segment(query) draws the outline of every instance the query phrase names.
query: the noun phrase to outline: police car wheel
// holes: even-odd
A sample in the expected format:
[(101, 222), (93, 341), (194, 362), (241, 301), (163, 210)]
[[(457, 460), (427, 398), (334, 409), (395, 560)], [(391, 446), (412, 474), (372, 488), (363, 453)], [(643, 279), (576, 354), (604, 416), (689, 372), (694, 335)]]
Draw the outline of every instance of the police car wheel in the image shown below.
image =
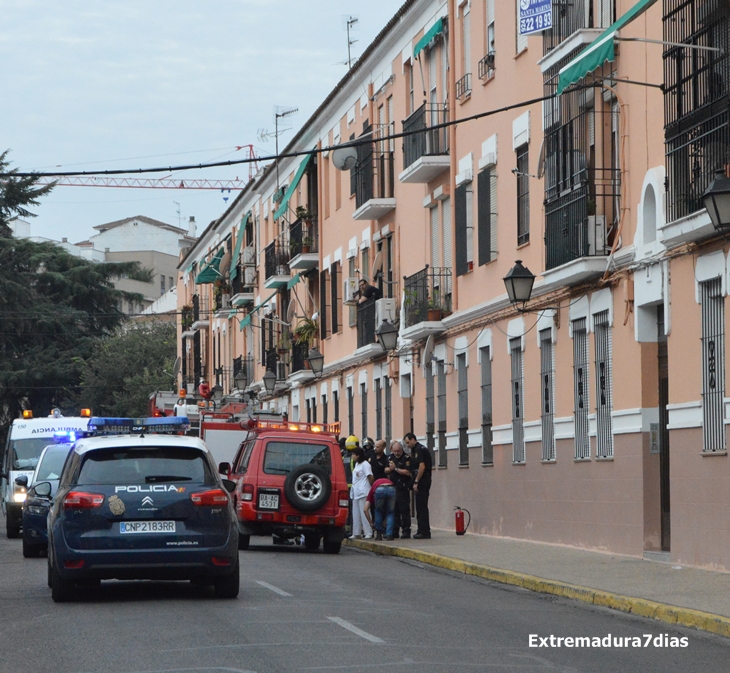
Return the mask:
[(54, 564), (51, 568), (51, 588), (52, 598), (54, 602), (66, 602), (72, 600), (74, 597), (74, 584), (72, 581), (61, 578)]
[(6, 532), (7, 538), (12, 539), (17, 539), (20, 535), (20, 522), (15, 517), (11, 516), (9, 512), (6, 516)]
[(214, 579), (214, 592), (216, 597), (221, 598), (236, 598), (239, 593), (240, 582), (239, 571), (239, 561), (237, 555), (234, 567), (233, 572), (226, 576)]
[(291, 506), (300, 511), (315, 511), (325, 505), (331, 495), (331, 481), (325, 469), (317, 465), (309, 463), (294, 468), (287, 476), (284, 485), (284, 495)]
[(250, 543), (250, 535), (245, 535), (239, 534), (238, 545), (238, 550), (248, 550)]

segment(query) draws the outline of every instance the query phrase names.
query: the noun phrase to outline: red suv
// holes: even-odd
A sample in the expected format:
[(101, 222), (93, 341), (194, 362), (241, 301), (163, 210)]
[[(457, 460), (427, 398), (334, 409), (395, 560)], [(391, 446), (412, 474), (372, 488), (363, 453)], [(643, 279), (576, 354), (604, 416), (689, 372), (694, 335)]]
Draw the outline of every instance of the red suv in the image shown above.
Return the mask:
[(317, 550), (322, 540), (325, 553), (337, 554), (340, 550), (348, 514), (349, 494), (343, 463), (336, 438), (339, 433), (339, 423), (327, 425), (251, 419), (240, 424), (250, 433), (238, 448), (233, 464), (221, 463), (218, 470), (237, 484), (233, 496), (239, 531), (239, 549), (248, 549), (251, 535), (274, 535), (287, 540), (303, 535), (306, 549)]

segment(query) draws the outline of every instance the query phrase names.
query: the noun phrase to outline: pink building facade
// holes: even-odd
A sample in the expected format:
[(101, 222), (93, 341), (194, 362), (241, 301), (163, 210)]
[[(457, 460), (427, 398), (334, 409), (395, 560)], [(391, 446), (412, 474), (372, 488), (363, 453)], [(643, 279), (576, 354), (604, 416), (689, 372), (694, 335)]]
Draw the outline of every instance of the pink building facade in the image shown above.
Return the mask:
[[(342, 423), (342, 434), (394, 439), (411, 430), (433, 451), (435, 469), (430, 505), (432, 526), (451, 529), (455, 505), (471, 511), (473, 532), (572, 545), (707, 567), (730, 570), (730, 536), (725, 515), (730, 503), (724, 349), (728, 246), (703, 207), (702, 194), (728, 160), (728, 25), (721, 0), (585, 0), (553, 7), (553, 29), (528, 36), (518, 36), (518, 1), (411, 0), (406, 2), (284, 150), (301, 155), (267, 167), (181, 258), (178, 290), (183, 383), (193, 392), (201, 380), (220, 385), (230, 399), (252, 396), (263, 407), (286, 411), (290, 419)], [(528, 303), (511, 304), (502, 281), (518, 260), (537, 277)], [(382, 299), (359, 303), (353, 292), (362, 278), (379, 288)], [(398, 328), (397, 348), (386, 353), (376, 338), (384, 324)], [(316, 377), (305, 361), (314, 346), (324, 355), (324, 372)], [(334, 148), (352, 141), (352, 169), (340, 170), (348, 152)], [(263, 387), (267, 370), (276, 378), (273, 393)]]

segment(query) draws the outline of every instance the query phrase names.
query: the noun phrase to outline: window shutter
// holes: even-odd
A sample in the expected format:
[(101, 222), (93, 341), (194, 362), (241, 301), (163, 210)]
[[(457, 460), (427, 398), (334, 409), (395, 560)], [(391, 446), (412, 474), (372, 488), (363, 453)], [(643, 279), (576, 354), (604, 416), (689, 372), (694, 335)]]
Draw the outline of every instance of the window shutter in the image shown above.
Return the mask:
[(430, 95), (429, 100), (432, 104), (436, 102), (437, 76), (437, 64), (438, 50), (436, 46), (433, 46), (428, 53), (428, 84)]
[(438, 222), (438, 207), (430, 208), (431, 245), (431, 267), (440, 267), (439, 231)]
[(468, 272), (467, 243), (467, 184), (462, 184), (455, 189), (455, 231), (456, 239), (455, 264), (457, 277)]
[(474, 262), (474, 256), (473, 249), (474, 237), (473, 204), (474, 200), (473, 195), (473, 185), (471, 182), (466, 185), (466, 250), (467, 262)]
[(444, 199), (442, 208), (443, 216), (443, 237), (444, 253), (443, 266), (450, 269), (453, 268), (452, 248), (452, 235), (451, 212), (451, 204), (450, 199)]
[(339, 310), (338, 301), (338, 284), (340, 281), (340, 276), (338, 273), (337, 263), (336, 262), (332, 264), (330, 271), (331, 297), (331, 334), (339, 333), (338, 314)]
[(479, 266), (483, 265), (491, 261), (491, 178), (492, 168), (487, 168), (478, 174), (478, 185), (477, 203), (478, 211), (477, 215), (478, 221), (478, 234)]
[(320, 329), (320, 337), (324, 340), (327, 336), (327, 309), (326, 305), (327, 291), (327, 270), (320, 271), (320, 309), (319, 313)]
[(471, 29), (470, 25), (471, 23), (470, 19), (471, 15), (468, 9), (468, 4), (464, 9), (463, 21), (462, 25), (463, 31), (463, 74), (471, 73)]

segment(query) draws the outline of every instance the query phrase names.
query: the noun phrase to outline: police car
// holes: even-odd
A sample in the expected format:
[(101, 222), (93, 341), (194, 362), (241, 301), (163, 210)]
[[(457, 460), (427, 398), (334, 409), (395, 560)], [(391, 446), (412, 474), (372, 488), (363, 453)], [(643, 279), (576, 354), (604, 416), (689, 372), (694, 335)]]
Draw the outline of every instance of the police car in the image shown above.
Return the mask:
[[(239, 591), (238, 537), (235, 515), (229, 494), (232, 483), (220, 479), (206, 445), (200, 439), (176, 434), (187, 429), (187, 418), (167, 418), (141, 419), (91, 418), (88, 429), (95, 435), (76, 441), (64, 466), (59, 485), (48, 514), (48, 579), (54, 602), (73, 599), (78, 584), (93, 585), (108, 579), (188, 580), (212, 584), (218, 597), (235, 598)], [(50, 497), (51, 484), (46, 482), (34, 486), (37, 495)]]

